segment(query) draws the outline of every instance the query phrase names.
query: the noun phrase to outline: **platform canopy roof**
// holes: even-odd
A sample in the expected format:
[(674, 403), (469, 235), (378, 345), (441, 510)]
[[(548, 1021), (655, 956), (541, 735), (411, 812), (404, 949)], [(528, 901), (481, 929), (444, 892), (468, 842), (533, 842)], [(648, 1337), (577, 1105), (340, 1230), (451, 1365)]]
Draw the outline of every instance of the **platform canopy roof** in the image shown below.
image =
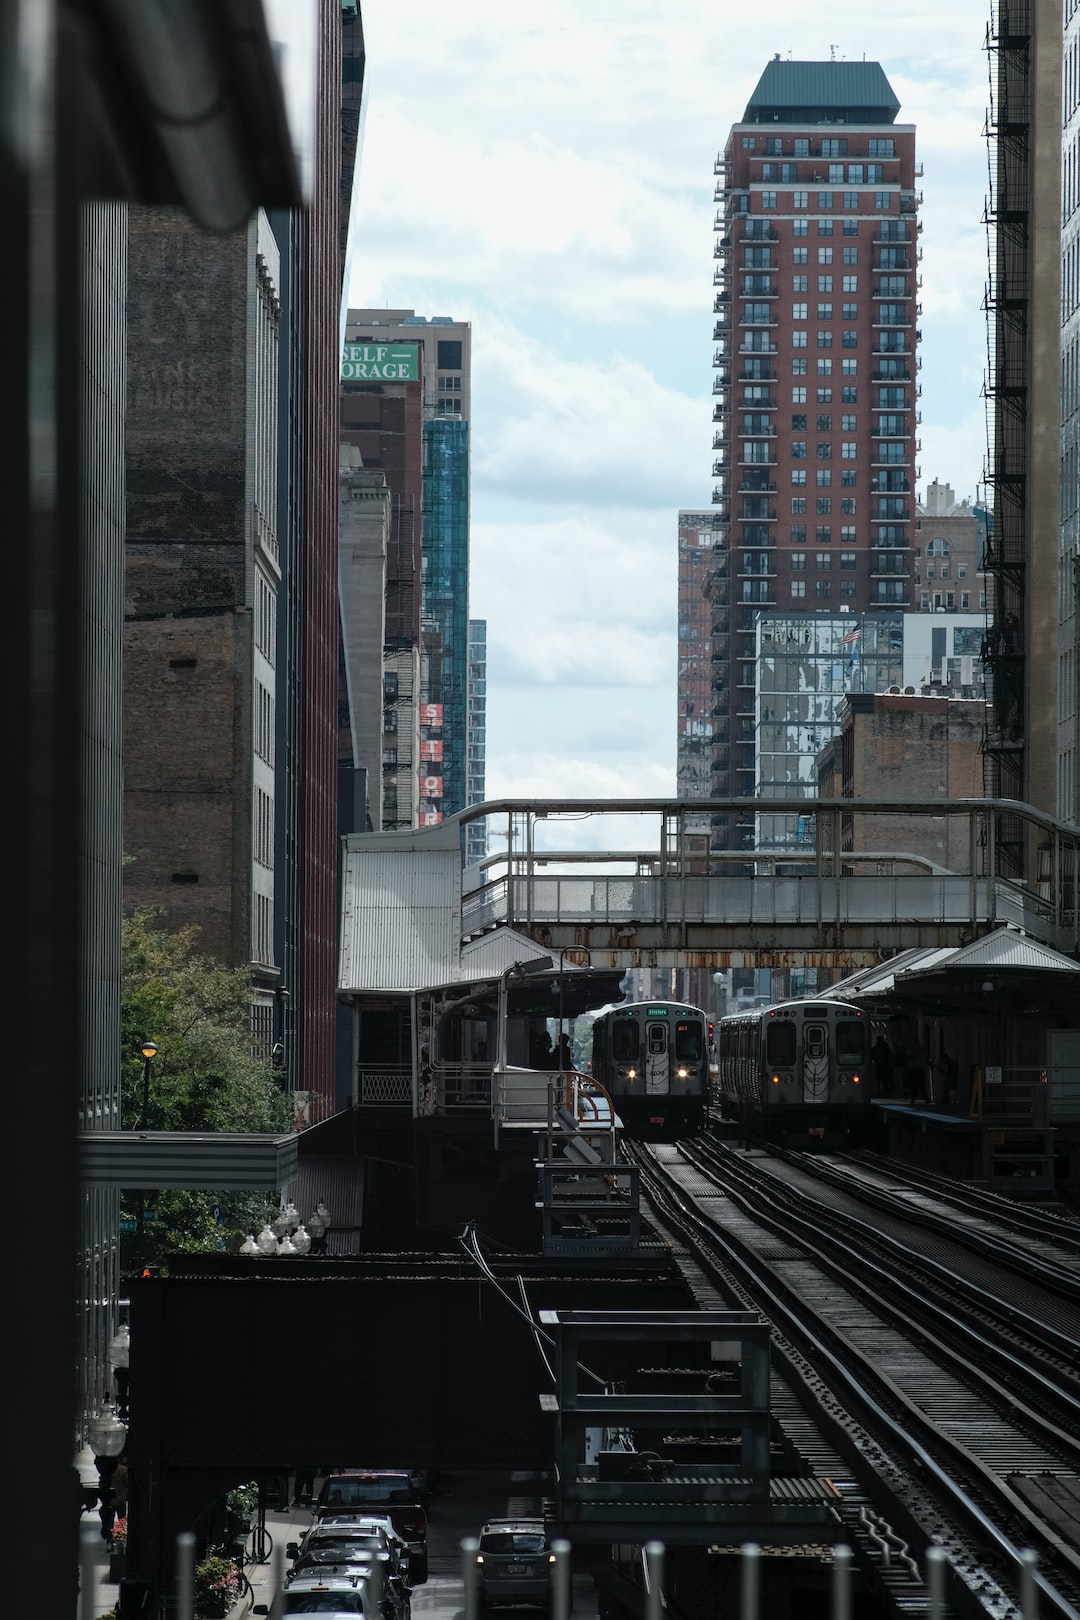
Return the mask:
[(860, 971), (831, 987), (824, 995), (865, 1005), (879, 1004), (882, 1011), (915, 1003), (939, 1007), (976, 1005), (986, 1011), (995, 996), (1000, 1004), (1074, 1002), (1080, 982), (1080, 963), (1010, 927), (1001, 928), (961, 947), (910, 950), (898, 954), (876, 967)]

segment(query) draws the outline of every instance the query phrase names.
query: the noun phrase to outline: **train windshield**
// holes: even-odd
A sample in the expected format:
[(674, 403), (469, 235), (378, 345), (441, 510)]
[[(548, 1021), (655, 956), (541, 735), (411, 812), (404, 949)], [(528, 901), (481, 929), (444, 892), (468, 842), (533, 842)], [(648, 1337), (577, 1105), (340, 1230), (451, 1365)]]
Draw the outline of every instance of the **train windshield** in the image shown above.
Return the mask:
[(701, 1061), (703, 1046), (703, 1034), (700, 1024), (679, 1021), (676, 1025), (675, 1036), (675, 1059), (690, 1063), (697, 1063)]
[(766, 1060), (769, 1067), (794, 1066), (796, 1059), (796, 1031), (793, 1023), (785, 1022), (769, 1022), (766, 1029)]
[(637, 1061), (639, 1051), (639, 1032), (636, 1023), (630, 1018), (614, 1020), (611, 1027), (611, 1053), (613, 1061), (624, 1063)]
[(838, 1020), (836, 1027), (836, 1046), (838, 1063), (846, 1065), (860, 1064), (864, 1061), (865, 1047), (865, 1034), (863, 1022), (854, 1019)]

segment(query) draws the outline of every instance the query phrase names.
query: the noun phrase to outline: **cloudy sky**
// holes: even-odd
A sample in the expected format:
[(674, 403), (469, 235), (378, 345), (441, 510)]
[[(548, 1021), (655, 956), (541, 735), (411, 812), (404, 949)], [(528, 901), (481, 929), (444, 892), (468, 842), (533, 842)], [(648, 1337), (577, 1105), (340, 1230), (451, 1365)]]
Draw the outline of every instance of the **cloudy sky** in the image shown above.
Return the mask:
[(350, 304), (405, 306), (473, 323), (471, 613), (489, 623), (487, 797), (674, 796), (677, 509), (710, 506), (714, 161), (770, 58), (880, 60), (901, 103), (899, 121), (916, 124), (924, 195), (921, 491), (935, 476), (972, 498), (983, 472), (986, 238), (982, 222), (987, 166), (983, 129), (988, 85), (985, 0), (912, 0), (886, 9), (848, 0), (813, 6), (780, 0), (762, 8), (705, 0), (547, 0), (540, 8), (482, 0), (362, 0), (368, 56), (367, 111)]

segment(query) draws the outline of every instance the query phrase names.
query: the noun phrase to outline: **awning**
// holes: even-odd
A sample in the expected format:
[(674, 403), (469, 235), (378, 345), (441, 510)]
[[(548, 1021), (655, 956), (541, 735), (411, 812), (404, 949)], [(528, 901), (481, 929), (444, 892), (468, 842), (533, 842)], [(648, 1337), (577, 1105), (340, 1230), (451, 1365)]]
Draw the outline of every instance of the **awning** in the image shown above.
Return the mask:
[(296, 1174), (299, 1137), (295, 1134), (116, 1131), (112, 1132), (83, 1132), (79, 1139), (79, 1171), (83, 1185), (129, 1189), (164, 1189), (279, 1192)]

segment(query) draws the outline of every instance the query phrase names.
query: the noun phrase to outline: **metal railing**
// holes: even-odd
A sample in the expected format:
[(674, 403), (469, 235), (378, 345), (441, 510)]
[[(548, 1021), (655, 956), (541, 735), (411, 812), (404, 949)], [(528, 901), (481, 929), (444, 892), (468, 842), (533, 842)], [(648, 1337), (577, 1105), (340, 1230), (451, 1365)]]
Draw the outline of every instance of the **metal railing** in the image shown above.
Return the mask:
[[(1036, 1552), (1023, 1549), (1012, 1560), (1018, 1587), (1021, 1620), (1038, 1620), (1041, 1613), (1075, 1620), (1076, 1611), (1040, 1574)], [(196, 1579), (195, 1566), (196, 1537), (188, 1532), (177, 1536), (174, 1589), (165, 1597), (165, 1610), (177, 1620), (195, 1620)], [(662, 1620), (665, 1612), (665, 1543), (649, 1539), (641, 1548), (636, 1577), (643, 1593), (644, 1620)], [(852, 1548), (842, 1543), (831, 1548), (831, 1620), (850, 1620), (853, 1609), (855, 1562)], [(948, 1557), (942, 1546), (927, 1547), (921, 1572), (926, 1594), (925, 1620), (947, 1620)], [(739, 1620), (761, 1620), (761, 1546), (747, 1541), (739, 1551)], [(551, 1541), (552, 1566), (551, 1620), (570, 1620), (572, 1605), (572, 1543), (561, 1538)], [(100, 1611), (96, 1565), (98, 1536), (92, 1531), (84, 1531), (80, 1547), (78, 1620), (95, 1620)], [(478, 1539), (469, 1536), (459, 1541), (464, 1620), (479, 1620)], [(889, 1568), (894, 1557), (915, 1580), (920, 1574), (918, 1562), (896, 1536), (872, 1536), (883, 1564)], [(268, 1607), (268, 1620), (285, 1620), (284, 1548), (276, 1546), (273, 1553), (272, 1593)], [(379, 1613), (378, 1602), (373, 1603), (365, 1612)]]
[[(463, 901), (463, 933), (470, 936), (502, 922), (528, 929), (553, 923), (618, 926), (651, 923), (805, 924), (818, 928), (856, 927), (893, 919), (951, 927), (1013, 924), (1060, 950), (1074, 952), (1080, 940), (1080, 830), (1017, 801), (980, 799), (917, 803), (898, 801), (739, 798), (689, 801), (497, 801), (460, 813), (462, 823), (483, 814), (493, 837), (504, 816), (506, 848), (485, 862), (486, 882)], [(660, 832), (654, 849), (587, 851), (553, 848), (561, 818), (653, 816)], [(760, 835), (761, 817), (798, 821), (800, 838), (775, 848), (701, 851), (695, 833), (703, 816), (735, 826), (752, 841)], [(600, 861), (610, 870), (594, 875), (582, 868)]]

